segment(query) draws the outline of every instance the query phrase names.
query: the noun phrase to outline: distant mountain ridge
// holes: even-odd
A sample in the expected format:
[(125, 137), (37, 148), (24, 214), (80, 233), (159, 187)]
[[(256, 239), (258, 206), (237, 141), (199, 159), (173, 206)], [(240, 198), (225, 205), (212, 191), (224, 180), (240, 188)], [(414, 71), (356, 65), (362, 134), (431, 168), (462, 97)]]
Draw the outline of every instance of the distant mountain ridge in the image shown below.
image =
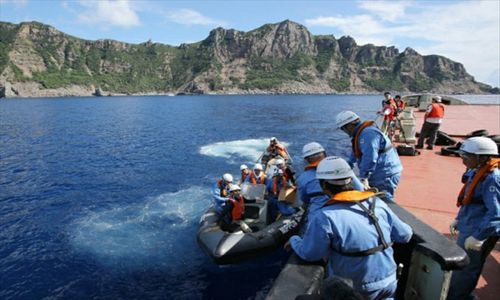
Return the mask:
[(409, 47), (400, 53), (396, 47), (380, 47), (370, 44), (359, 46), (349, 35), (337, 39), (332, 35), (314, 36), (301, 24), (287, 20), (274, 24), (267, 24), (248, 32), (219, 28), (212, 30), (207, 38), (197, 43), (183, 44), (177, 47), (151, 42), (132, 44), (109, 40), (88, 41), (65, 34), (50, 26), (36, 22), (16, 24), (0, 22), (0, 95), (25, 97), (48, 96), (80, 96), (96, 94), (133, 94), (202, 93), (233, 94), (244, 93), (373, 93), (388, 90), (403, 92), (468, 93), (487, 93), (498, 92), (498, 88), (477, 82), (466, 71), (463, 65), (442, 56), (434, 55), (422, 56)]

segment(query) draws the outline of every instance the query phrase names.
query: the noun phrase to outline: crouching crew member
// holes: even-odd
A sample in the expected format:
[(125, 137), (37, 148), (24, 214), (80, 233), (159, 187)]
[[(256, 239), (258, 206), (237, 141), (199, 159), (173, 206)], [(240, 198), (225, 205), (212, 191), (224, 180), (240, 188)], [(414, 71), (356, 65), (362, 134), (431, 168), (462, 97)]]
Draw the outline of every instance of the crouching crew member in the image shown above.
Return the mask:
[[(318, 165), (327, 155), (325, 150), (322, 145), (316, 142), (312, 142), (305, 145), (302, 150), (303, 157), (307, 165), (305, 168), (303, 173), (297, 178), (298, 186), (298, 190), (301, 200), (308, 208), (308, 212), (309, 218), (313, 212), (318, 210), (331, 198), (324, 194), (320, 186), (319, 181), (316, 177), (316, 170)], [(354, 189), (359, 190), (363, 190), (364, 188), (362, 184), (357, 177), (353, 174), (352, 181)]]
[(353, 190), (351, 180), (353, 173), (350, 167), (346, 161), (337, 157), (327, 157), (318, 164), (317, 171), (317, 177), (324, 192), (331, 198), (311, 219), (303, 237), (297, 236), (292, 236), (285, 246), (285, 249), (293, 249), (298, 256), (307, 261), (317, 261), (329, 256), (328, 272), (330, 277), (337, 276), (352, 280), (354, 289), (361, 293), (367, 299), (379, 299), (394, 298), (397, 284), (396, 273), (397, 267), (393, 257), (392, 243), (406, 243), (411, 239), (412, 231), (410, 227), (399, 219), (391, 210), (384, 201), (380, 200), (374, 192)]
[(217, 181), (212, 190), (212, 194), (214, 201), (215, 206), (217, 213), (221, 213), (222, 209), (226, 203), (226, 201), (228, 198), (229, 193), (229, 189), (233, 181), (233, 177), (230, 173), (225, 173), (219, 181)]
[(380, 191), (385, 191), (389, 199), (393, 200), (395, 190), (400, 180), (401, 173), (403, 168), (396, 150), (392, 145), (390, 140), (375, 126), (373, 121), (369, 121), (361, 122), (359, 116), (351, 111), (343, 111), (336, 116), (336, 126), (351, 137), (352, 143), (352, 154), (349, 163), (351, 166), (356, 162), (360, 172), (360, 179), (367, 189), (371, 186), (376, 188)]
[(453, 272), (449, 290), (448, 299), (475, 299), (473, 293), (481, 273), (486, 258), (494, 247), (500, 236), (500, 158), (495, 158), (498, 154), (498, 148), (494, 141), (485, 137), (473, 137), (464, 141), (459, 150), (463, 164), (468, 168), (463, 177), (464, 186), (459, 194), (457, 204), (460, 208), (457, 216), (450, 226), (450, 231), (452, 235), (458, 234), (457, 244), (465, 250), (470, 259), (470, 263), (463, 269)]

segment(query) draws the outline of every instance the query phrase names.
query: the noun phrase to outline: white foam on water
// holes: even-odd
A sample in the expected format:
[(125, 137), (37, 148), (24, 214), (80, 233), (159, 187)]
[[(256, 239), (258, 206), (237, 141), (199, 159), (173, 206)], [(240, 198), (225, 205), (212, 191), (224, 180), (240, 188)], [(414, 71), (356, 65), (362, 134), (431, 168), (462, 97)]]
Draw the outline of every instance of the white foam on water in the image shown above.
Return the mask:
[(103, 211), (91, 213), (75, 222), (71, 236), (73, 245), (77, 251), (91, 254), (99, 261), (105, 264), (114, 264), (145, 267), (165, 265), (169, 267), (184, 265), (186, 261), (191, 260), (200, 255), (196, 242), (196, 235), (199, 217), (206, 208), (209, 200), (209, 191), (198, 186), (193, 187), (175, 192), (162, 194), (158, 196), (146, 199), (143, 203), (121, 206)]
[[(256, 161), (266, 149), (269, 144), (270, 138), (262, 138), (260, 139), (254, 139), (238, 140), (223, 142), (217, 142), (212, 144), (206, 145), (201, 147), (199, 152), (203, 155), (215, 157), (220, 157), (224, 158), (229, 159), (235, 156), (242, 158), (249, 161)], [(284, 146), (288, 146), (288, 143), (281, 142)]]

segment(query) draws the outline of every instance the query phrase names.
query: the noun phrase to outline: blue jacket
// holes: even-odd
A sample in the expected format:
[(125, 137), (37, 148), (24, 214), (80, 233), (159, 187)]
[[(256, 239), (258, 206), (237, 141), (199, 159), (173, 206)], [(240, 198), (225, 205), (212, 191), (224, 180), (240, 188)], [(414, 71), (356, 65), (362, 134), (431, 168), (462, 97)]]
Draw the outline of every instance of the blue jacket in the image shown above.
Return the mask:
[[(226, 202), (226, 200), (229, 198), (220, 196), (220, 189), (218, 183), (219, 182), (216, 182), (212, 189), (212, 195), (214, 203), (215, 208), (218, 213), (221, 213)], [(228, 189), (227, 185), (226, 187), (226, 191)], [(228, 193), (229, 195), (229, 190)]]
[[(483, 203), (473, 203), (461, 206), (457, 218), (458, 222), (457, 227), (460, 233), (465, 236), (469, 236), (471, 235), (478, 240), (484, 240), (491, 236), (500, 236), (500, 169), (496, 169), (482, 180), (484, 181), (479, 182), (474, 191), (473, 198), (482, 197)], [(471, 178), (475, 174), (476, 170), (470, 170), (463, 175), (467, 178)], [(468, 187), (467, 185), (466, 190), (467, 192)]]
[[(339, 252), (350, 252), (363, 251), (379, 245), (379, 237), (373, 223), (357, 204), (350, 202), (340, 202), (323, 208), (313, 216), (303, 238), (293, 235), (290, 240), (291, 246), (302, 259), (309, 261), (316, 261), (329, 257), (329, 275), (347, 278), (352, 280), (356, 290), (368, 292), (381, 289), (396, 281), (396, 265), (394, 260), (392, 247), (386, 249), (367, 256), (345, 256)], [(382, 200), (377, 199), (375, 214), (379, 219), (379, 223), (386, 241), (402, 243), (408, 242), (412, 235), (412, 229), (398, 218)], [(367, 206), (372, 202), (375, 197), (362, 202), (362, 205)]]
[[(381, 180), (395, 174), (402, 172), (403, 168), (395, 148), (391, 147), (391, 143), (387, 136), (382, 133), (376, 126), (368, 126), (360, 133), (359, 140), (359, 145), (361, 153), (361, 158), (357, 159), (353, 153), (350, 158), (349, 163), (352, 167), (354, 162), (357, 162), (360, 173), (359, 176), (362, 178), (366, 178), (370, 181), (374, 181)], [(353, 139), (362, 124), (360, 123), (356, 128), (353, 137)]]
[[(329, 200), (328, 196), (324, 194), (320, 185), (319, 181), (316, 177), (316, 168), (312, 168), (305, 171), (297, 178), (298, 184), (298, 190), (301, 200), (305, 203), (309, 204), (308, 212), (310, 214), (319, 209)], [(356, 176), (352, 176), (352, 181), (354, 189), (361, 191), (363, 191), (364, 187)]]

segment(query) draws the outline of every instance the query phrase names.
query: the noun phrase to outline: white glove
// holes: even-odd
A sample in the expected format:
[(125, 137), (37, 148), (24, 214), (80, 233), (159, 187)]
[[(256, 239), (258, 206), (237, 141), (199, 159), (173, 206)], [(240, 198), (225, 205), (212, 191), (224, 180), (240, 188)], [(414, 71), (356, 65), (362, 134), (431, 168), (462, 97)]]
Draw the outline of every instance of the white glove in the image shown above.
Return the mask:
[(458, 221), (459, 220), (454, 219), (450, 225), (449, 226), (449, 230), (452, 236), (456, 236), (458, 233), (457, 227)]
[(360, 179), (361, 183), (363, 186), (364, 190), (369, 190), (371, 188), (369, 184), (368, 179), (364, 178)]
[(470, 237), (466, 238), (465, 243), (464, 245), (466, 250), (469, 250), (480, 251), (484, 241), (480, 241), (476, 239), (472, 236), (468, 236)]

